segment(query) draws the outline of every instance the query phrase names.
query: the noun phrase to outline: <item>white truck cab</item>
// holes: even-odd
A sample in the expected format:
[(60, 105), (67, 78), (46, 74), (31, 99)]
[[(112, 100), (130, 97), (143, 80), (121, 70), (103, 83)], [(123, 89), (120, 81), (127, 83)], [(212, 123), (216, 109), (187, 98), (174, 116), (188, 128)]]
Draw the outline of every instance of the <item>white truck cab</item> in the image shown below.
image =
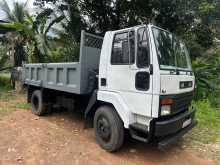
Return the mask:
[(24, 83), (28, 88), (28, 101), (32, 103), (32, 110), (34, 114), (41, 115), (46, 112), (45, 108), (49, 105), (60, 104), (64, 106), (72, 107), (72, 99), (81, 100), (81, 104), (86, 105), (84, 110), (85, 115), (86, 127), (94, 127), (97, 141), (101, 147), (110, 152), (118, 150), (122, 146), (124, 138), (124, 129), (129, 130), (132, 138), (145, 142), (157, 141), (160, 148), (173, 143), (196, 125), (195, 114), (195, 109), (190, 108), (195, 84), (195, 78), (192, 69), (189, 54), (184, 43), (171, 33), (153, 25), (142, 25), (120, 30), (106, 32), (104, 38), (87, 33), (83, 31), (81, 37), (80, 60), (78, 63), (60, 63), (38, 64), (28, 64), (24, 66)]
[[(189, 55), (185, 44), (171, 33), (167, 31), (152, 25), (144, 25), (116, 31), (107, 32), (105, 35), (101, 52), (99, 68), (99, 85), (97, 97), (98, 100), (111, 103), (114, 107), (122, 120), (125, 128), (130, 129), (133, 137), (139, 140), (147, 142), (152, 135), (150, 135), (151, 131), (160, 137), (176, 133), (188, 125), (194, 126), (196, 122), (193, 120), (195, 112), (188, 112), (192, 100), (195, 83), (195, 78), (192, 69)], [(161, 141), (160, 146), (167, 144), (167, 141)], [(143, 135), (145, 132), (145, 137), (139, 135)]]

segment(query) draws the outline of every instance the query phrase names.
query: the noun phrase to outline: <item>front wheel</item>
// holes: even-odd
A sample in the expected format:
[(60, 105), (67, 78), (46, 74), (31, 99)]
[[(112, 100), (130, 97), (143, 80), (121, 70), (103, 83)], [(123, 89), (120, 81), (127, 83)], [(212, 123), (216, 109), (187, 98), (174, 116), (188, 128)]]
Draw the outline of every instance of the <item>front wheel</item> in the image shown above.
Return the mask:
[(123, 123), (119, 116), (115, 110), (114, 108), (107, 106), (103, 106), (99, 108), (98, 109), (95, 114), (94, 120), (94, 124), (96, 139), (99, 145), (104, 149), (110, 152), (113, 152), (117, 150), (122, 146), (124, 139), (124, 130)]

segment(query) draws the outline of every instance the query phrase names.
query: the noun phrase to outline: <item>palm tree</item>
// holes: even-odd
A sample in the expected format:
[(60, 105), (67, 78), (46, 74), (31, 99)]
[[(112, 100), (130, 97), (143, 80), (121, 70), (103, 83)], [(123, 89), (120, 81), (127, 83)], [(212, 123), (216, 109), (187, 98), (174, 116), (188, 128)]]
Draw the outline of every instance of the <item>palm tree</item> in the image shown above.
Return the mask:
[(65, 16), (60, 16), (56, 17), (55, 14), (52, 20), (50, 16), (54, 14), (54, 11), (51, 9), (46, 9), (41, 12), (35, 17), (30, 15), (26, 9), (25, 8), (27, 3), (23, 4), (20, 4), (17, 2), (14, 3), (14, 9), (11, 11), (8, 6), (7, 1), (3, 0), (4, 3), (0, 4), (1, 8), (5, 9), (1, 9), (6, 13), (8, 23), (0, 23), (0, 27), (8, 28), (16, 30), (16, 34), (21, 37), (17, 37), (19, 42), (17, 43), (22, 43), (22, 49), (24, 45), (33, 47), (33, 51), (32, 55), (34, 60), (31, 61), (34, 62), (44, 62), (45, 57), (49, 51), (49, 46), (48, 42), (49, 40), (48, 33), (54, 24), (59, 23), (64, 17)]
[[(22, 24), (25, 22), (25, 15), (27, 12), (27, 8), (26, 10), (27, 3), (22, 3), (14, 2), (13, 5), (13, 9), (11, 9), (6, 1), (7, 0), (2, 0), (0, 3), (0, 10), (4, 12), (5, 16), (4, 22), (16, 22)], [(13, 54), (12, 53), (13, 65), (14, 67), (21, 66), (23, 61), (25, 60), (23, 45), (24, 45), (24, 39), (23, 35), (19, 32), (15, 31), (16, 32), (9, 32), (11, 33), (6, 35), (6, 36), (11, 45), (10, 49), (12, 50)], [(3, 24), (3, 25), (8, 23), (0, 23)]]
[(13, 9), (10, 9), (10, 8), (6, 0), (2, 0), (0, 3), (0, 7), (1, 9), (6, 15), (5, 21), (10, 22), (18, 22), (23, 23), (25, 20), (25, 14), (27, 11), (27, 4), (28, 0), (26, 3), (23, 3), (13, 2)]

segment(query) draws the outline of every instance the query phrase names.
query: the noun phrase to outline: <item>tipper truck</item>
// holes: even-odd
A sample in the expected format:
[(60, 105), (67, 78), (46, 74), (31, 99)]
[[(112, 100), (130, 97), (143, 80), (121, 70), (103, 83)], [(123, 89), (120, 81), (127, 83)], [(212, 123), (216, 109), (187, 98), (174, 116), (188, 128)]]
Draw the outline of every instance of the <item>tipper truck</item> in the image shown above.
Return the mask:
[(66, 108), (75, 109), (79, 105), (84, 114), (86, 128), (94, 128), (97, 142), (104, 149), (110, 152), (116, 151), (122, 146), (125, 136), (125, 132), (129, 132), (132, 138), (147, 143), (156, 141), (158, 147), (162, 148), (174, 143), (196, 125), (195, 112), (197, 111), (191, 106), (195, 85), (195, 77), (191, 65), (189, 54), (186, 45), (172, 33), (151, 24), (146, 24), (120, 30), (106, 32), (104, 38), (99, 36), (87, 33), (84, 31), (81, 32), (80, 50), (79, 62), (61, 63), (51, 63), (25, 64), (23, 69), (24, 75), (24, 84), (27, 88), (27, 100), (32, 104), (32, 112), (37, 115), (43, 115), (49, 111), (54, 105), (59, 105)]

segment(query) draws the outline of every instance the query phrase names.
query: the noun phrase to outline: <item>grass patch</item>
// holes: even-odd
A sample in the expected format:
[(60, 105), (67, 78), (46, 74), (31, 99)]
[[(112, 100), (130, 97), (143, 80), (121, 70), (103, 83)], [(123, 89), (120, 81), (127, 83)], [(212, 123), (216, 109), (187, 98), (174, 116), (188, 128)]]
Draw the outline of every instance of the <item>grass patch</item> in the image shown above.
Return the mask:
[(196, 117), (198, 121), (198, 125), (190, 132), (192, 133), (187, 134), (183, 142), (184, 146), (189, 147), (187, 148), (193, 149), (205, 158), (210, 158), (215, 161), (215, 163), (220, 165), (220, 108), (214, 108), (211, 104), (208, 100), (203, 100), (195, 102), (194, 101), (194, 106), (197, 108)]
[(196, 117), (198, 121), (198, 124), (196, 128), (195, 127), (190, 137), (193, 140), (204, 144), (213, 143), (220, 139), (220, 108), (213, 108), (208, 100), (203, 100), (195, 103), (194, 104), (197, 110)]
[(11, 96), (11, 92), (8, 91), (12, 90), (12, 88), (10, 82), (10, 74), (8, 73), (1, 73), (0, 76), (0, 100), (7, 101)]
[(30, 105), (22, 100), (21, 98), (20, 100), (20, 95), (16, 94), (16, 92), (12, 90), (12, 88), (10, 84), (10, 74), (4, 73), (3, 75), (1, 72), (0, 77), (0, 111), (1, 117), (4, 113), (5, 114), (14, 110), (21, 109), (29, 109), (30, 107)]
[(12, 96), (12, 92), (7, 89), (3, 88), (0, 88), (0, 101), (10, 101), (10, 100)]
[(10, 112), (14, 110), (8, 107), (0, 107), (0, 114), (2, 115)]
[(15, 107), (13, 108), (22, 109), (30, 109), (31, 108), (30, 104), (26, 103), (22, 103), (24, 102), (15, 104)]
[(30, 104), (26, 103), (25, 98), (24, 100), (23, 95), (18, 94), (13, 91), (6, 91), (8, 90), (1, 92), (0, 103), (0, 117), (9, 112), (11, 112), (17, 110), (23, 110), (30, 109)]

